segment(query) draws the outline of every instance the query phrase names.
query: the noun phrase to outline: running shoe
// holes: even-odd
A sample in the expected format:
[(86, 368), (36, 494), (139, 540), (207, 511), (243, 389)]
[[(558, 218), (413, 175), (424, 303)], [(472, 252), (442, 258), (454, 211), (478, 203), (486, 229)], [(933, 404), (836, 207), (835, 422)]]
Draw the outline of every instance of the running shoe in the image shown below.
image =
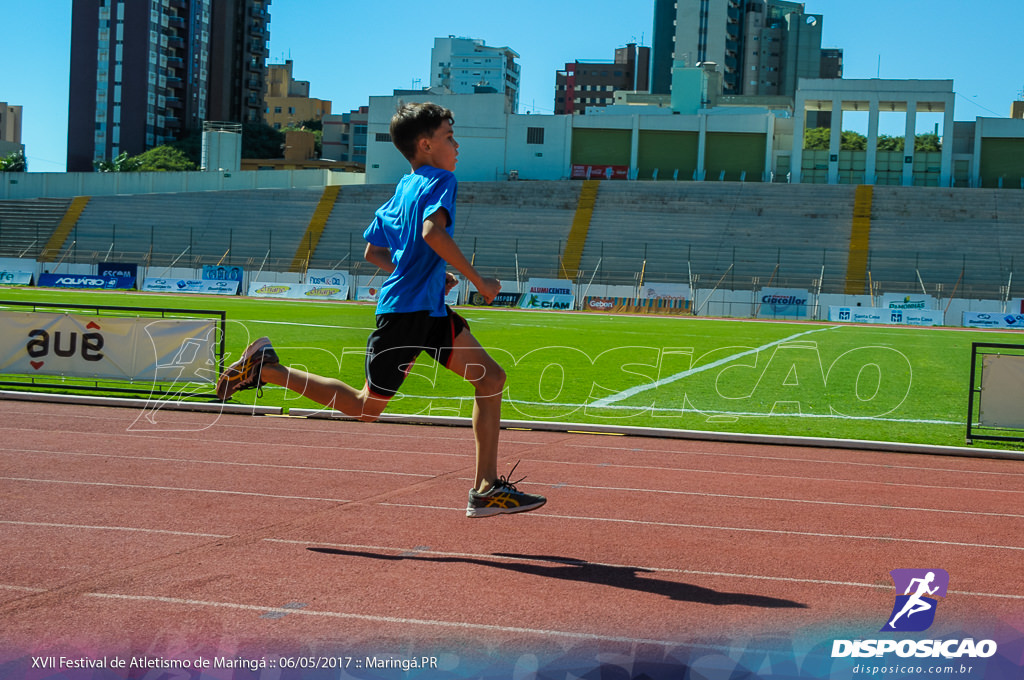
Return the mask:
[[(546, 503), (546, 498), (540, 495), (528, 494), (517, 489), (515, 485), (522, 481), (525, 477), (513, 482), (509, 481), (507, 477), (501, 476), (488, 491), (481, 493), (472, 488), (469, 492), (469, 500), (467, 510), (467, 517), (472, 518), (487, 517), (502, 514), (510, 514), (531, 511), (541, 507)], [(519, 462), (510, 470), (510, 476)]]
[(228, 401), (236, 391), (262, 388), (266, 383), (260, 380), (262, 367), (266, 364), (274, 364), (279, 363), (279, 359), (272, 347), (270, 340), (266, 337), (262, 337), (249, 345), (238, 360), (229, 366), (219, 378), (216, 388), (217, 397), (222, 401)]

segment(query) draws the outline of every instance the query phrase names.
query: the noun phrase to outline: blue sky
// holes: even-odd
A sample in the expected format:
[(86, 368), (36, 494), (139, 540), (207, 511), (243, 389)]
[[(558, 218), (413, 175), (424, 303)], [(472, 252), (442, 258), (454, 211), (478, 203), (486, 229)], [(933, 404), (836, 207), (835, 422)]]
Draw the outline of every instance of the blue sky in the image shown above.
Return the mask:
[[(571, 60), (611, 60), (615, 48), (633, 42), (651, 45), (653, 0), (590, 0), (580, 3), (523, 0), (498, 6), (477, 0), (358, 2), (347, 0), (275, 0), (271, 6), (270, 63), (293, 59), (295, 78), (311, 82), (311, 96), (332, 101), (334, 113), (349, 111), (367, 103), (370, 96), (390, 94), (392, 90), (429, 84), (430, 50), (435, 37), (453, 35), (483, 39), (490, 46), (509, 46), (521, 55), (521, 110), (552, 113), (555, 71)], [(952, 79), (956, 93), (956, 120), (1008, 116), (1011, 104), (1024, 91), (1024, 64), (1016, 47), (1024, 21), (1024, 3), (1019, 0), (986, 0), (974, 3), (957, 0), (806, 0), (806, 11), (824, 15), (823, 46), (843, 48), (845, 78)], [(71, 0), (0, 0), (5, 35), (0, 42), (0, 100), (24, 107), (23, 140), (32, 172), (60, 172), (65, 170)], [(922, 119), (918, 130), (932, 122)]]

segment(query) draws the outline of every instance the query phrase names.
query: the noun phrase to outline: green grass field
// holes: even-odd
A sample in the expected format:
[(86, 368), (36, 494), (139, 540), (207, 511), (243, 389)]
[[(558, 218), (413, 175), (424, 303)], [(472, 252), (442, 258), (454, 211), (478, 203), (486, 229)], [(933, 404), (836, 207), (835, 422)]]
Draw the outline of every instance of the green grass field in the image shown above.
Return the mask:
[[(1019, 333), (687, 318), (628, 317), (575, 313), (571, 314), (465, 307), (459, 311), (470, 321), (474, 334), (508, 372), (504, 418), (735, 432), (860, 439), (964, 446), (972, 342), (1019, 343)], [(231, 298), (14, 289), (3, 291), (2, 300), (63, 304), (81, 304), (226, 310), (228, 362), (252, 339), (267, 334), (284, 362), (362, 387), (364, 342), (374, 323), (373, 306), (347, 303), (295, 302)], [(387, 412), (469, 417), (472, 409), (471, 388), (424, 356)], [(317, 406), (285, 390), (268, 386), (259, 404), (309, 409)], [(256, 391), (240, 392), (238, 401), (253, 403)]]

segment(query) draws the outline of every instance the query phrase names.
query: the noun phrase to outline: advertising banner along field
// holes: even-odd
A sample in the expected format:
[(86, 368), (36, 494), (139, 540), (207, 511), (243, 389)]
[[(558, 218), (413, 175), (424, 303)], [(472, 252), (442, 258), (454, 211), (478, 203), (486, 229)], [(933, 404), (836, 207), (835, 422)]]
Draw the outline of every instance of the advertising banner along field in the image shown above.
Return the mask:
[(216, 351), (217, 347), (216, 321), (212, 319), (127, 318), (57, 313), (0, 311), (0, 374), (60, 376), (131, 380), (129, 381), (212, 382), (217, 373)]

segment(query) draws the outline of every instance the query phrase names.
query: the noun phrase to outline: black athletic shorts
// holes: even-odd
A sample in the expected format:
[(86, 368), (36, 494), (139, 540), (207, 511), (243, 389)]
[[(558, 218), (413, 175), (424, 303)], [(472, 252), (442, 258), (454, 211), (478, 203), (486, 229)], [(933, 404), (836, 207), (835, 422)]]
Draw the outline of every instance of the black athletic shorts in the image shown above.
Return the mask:
[(390, 398), (395, 395), (421, 352), (425, 352), (443, 366), (448, 367), (455, 339), (463, 329), (469, 329), (468, 322), (446, 306), (447, 317), (431, 317), (429, 311), (381, 314), (376, 316), (377, 328), (368, 338), (366, 358), (366, 374), (369, 387), (375, 397)]

